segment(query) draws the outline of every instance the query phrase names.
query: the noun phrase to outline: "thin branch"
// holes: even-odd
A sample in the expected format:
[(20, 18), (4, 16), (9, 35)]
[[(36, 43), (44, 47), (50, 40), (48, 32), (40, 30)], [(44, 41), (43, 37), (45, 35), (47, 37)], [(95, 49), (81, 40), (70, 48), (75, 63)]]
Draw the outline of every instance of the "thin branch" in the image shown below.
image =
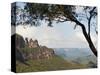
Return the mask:
[(93, 13), (96, 8), (95, 6), (89, 13), (90, 13), (90, 17), (88, 19), (88, 35), (90, 38), (90, 26), (91, 20), (94, 15)]
[(89, 17), (87, 15), (86, 9), (85, 12), (87, 20), (89, 20)]

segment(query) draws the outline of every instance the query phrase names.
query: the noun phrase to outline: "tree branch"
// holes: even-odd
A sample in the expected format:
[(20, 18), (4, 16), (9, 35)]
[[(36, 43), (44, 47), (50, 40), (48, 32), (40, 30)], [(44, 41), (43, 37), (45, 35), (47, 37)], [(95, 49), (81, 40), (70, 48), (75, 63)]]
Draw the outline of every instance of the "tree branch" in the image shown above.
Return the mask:
[(89, 13), (90, 13), (90, 17), (88, 19), (88, 35), (90, 38), (90, 26), (91, 20), (94, 15), (93, 13), (96, 8), (95, 6)]
[(76, 20), (75, 23), (80, 26), (81, 26), (83, 34), (85, 37), (85, 38), (87, 41), (91, 50), (97, 58), (97, 51), (91, 39), (91, 37), (89, 37), (86, 31), (85, 25)]

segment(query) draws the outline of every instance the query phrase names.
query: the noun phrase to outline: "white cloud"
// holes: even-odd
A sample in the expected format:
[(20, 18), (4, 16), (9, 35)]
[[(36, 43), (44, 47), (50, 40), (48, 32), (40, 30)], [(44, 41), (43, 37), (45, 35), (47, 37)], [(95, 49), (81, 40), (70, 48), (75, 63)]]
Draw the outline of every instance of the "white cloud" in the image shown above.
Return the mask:
[[(33, 27), (35, 26), (31, 27), (27, 27), (25, 28), (22, 26), (18, 26), (16, 30), (16, 32), (22, 35), (22, 36), (34, 39), (37, 39), (38, 40), (40, 45), (43, 45), (54, 48), (77, 48), (81, 47), (83, 48), (88, 47), (88, 44), (85, 38), (84, 37), (84, 36), (81, 31), (80, 28), (75, 29), (77, 30), (70, 29), (73, 27), (70, 25), (63, 25), (61, 28), (61, 25), (52, 27), (53, 28), (48, 27), (44, 24), (38, 27)], [(96, 41), (97, 40), (95, 36), (92, 34), (93, 41)]]

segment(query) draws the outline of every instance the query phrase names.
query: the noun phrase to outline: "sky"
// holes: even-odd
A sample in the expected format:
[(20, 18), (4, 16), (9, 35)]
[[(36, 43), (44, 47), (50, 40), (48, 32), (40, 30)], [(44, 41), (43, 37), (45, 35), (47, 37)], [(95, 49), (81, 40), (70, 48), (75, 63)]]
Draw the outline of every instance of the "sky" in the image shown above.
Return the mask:
[[(52, 48), (88, 48), (88, 44), (84, 36), (80, 27), (78, 25), (77, 27), (74, 31), (74, 27), (75, 23), (70, 22), (58, 23), (59, 24), (54, 23), (53, 26), (54, 27), (48, 27), (47, 24), (48, 23), (46, 23), (43, 21), (42, 20), (41, 26), (35, 27), (36, 26), (29, 27), (31, 26), (22, 26), (20, 25), (16, 27), (16, 33), (17, 33), (23, 36), (24, 38), (27, 37), (30, 39), (31, 37), (33, 40), (37, 39), (40, 45), (45, 46)], [(97, 40), (97, 34), (96, 36), (94, 32), (92, 32), (91, 35), (93, 41), (96, 46)], [(17, 4), (22, 7), (23, 7), (24, 4), (19, 4), (21, 3)], [(76, 10), (78, 11), (81, 9)]]

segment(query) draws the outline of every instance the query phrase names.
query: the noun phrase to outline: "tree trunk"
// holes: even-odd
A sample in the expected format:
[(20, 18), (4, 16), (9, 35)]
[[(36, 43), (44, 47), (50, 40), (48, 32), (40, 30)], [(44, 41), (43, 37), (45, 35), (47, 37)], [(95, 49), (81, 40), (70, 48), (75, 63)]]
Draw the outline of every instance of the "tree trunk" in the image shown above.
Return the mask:
[(83, 34), (84, 34), (84, 36), (88, 43), (91, 50), (94, 54), (97, 58), (97, 51), (92, 41), (90, 35), (89, 37), (86, 31), (86, 29), (84, 25), (78, 21), (75, 21), (75, 23), (79, 25), (80, 26), (81, 26)]

